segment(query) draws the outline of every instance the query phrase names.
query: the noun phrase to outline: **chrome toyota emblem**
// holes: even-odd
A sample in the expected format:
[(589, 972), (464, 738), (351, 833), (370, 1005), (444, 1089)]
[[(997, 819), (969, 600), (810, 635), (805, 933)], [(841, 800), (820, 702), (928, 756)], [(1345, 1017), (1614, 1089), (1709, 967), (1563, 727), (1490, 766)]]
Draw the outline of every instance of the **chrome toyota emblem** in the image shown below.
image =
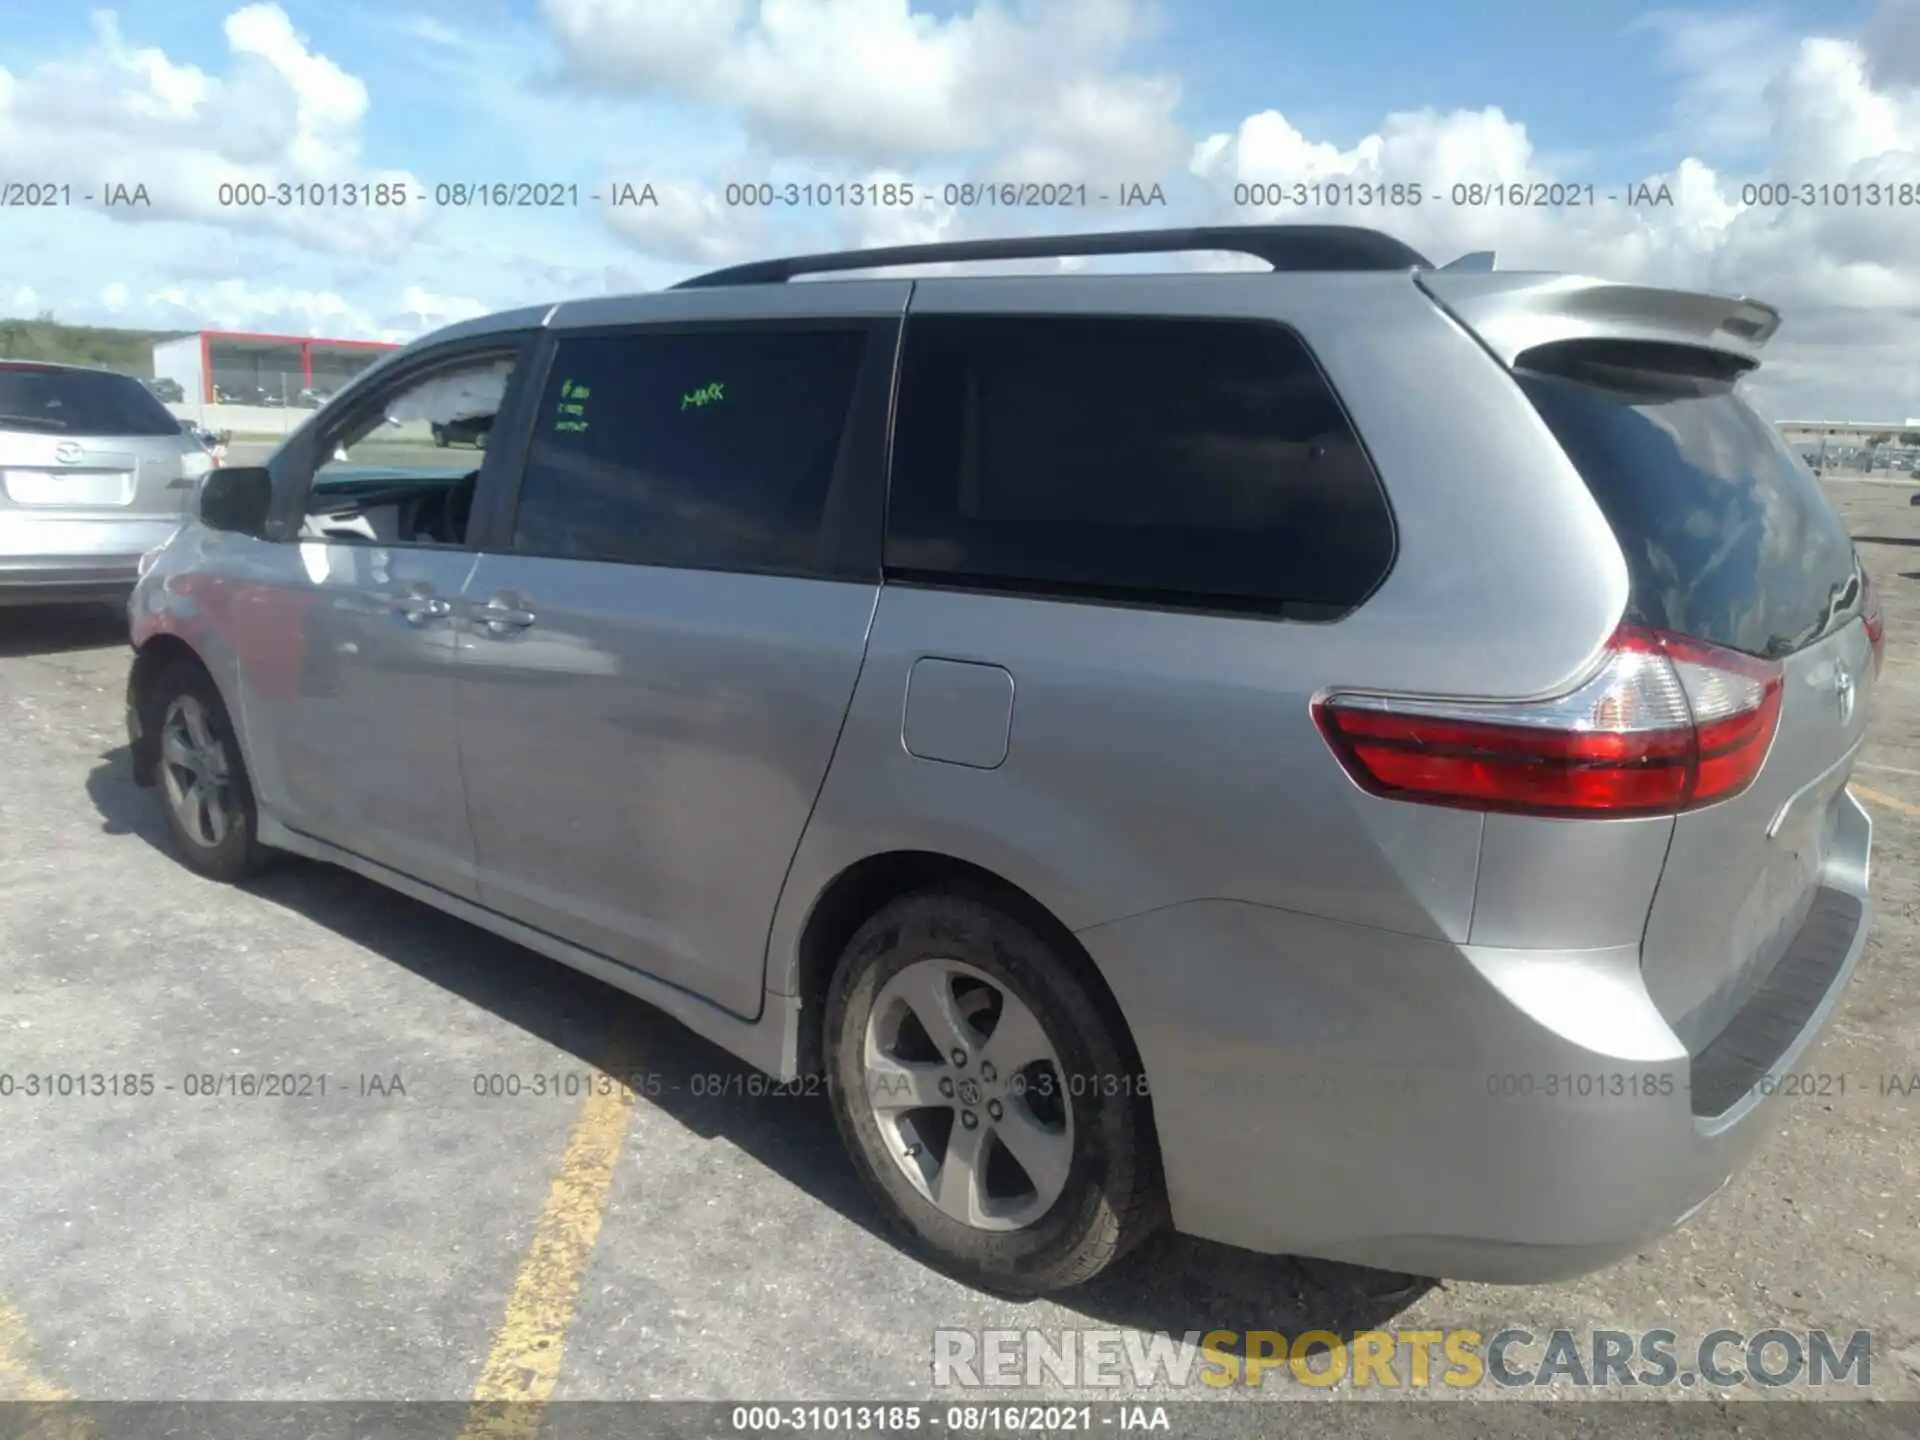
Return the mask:
[(62, 442), (55, 449), (55, 456), (58, 461), (65, 464), (77, 463), (82, 457), (83, 451), (81, 446), (73, 442)]
[(1836, 665), (1833, 684), (1839, 707), (1840, 720), (1843, 725), (1850, 721), (1855, 705), (1856, 689), (1853, 677), (1845, 665)]

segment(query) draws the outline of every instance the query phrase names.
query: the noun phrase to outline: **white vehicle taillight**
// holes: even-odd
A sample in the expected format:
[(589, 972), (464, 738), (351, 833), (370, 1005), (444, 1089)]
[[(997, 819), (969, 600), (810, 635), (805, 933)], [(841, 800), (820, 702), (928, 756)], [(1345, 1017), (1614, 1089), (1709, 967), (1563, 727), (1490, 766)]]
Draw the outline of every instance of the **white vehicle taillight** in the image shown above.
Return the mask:
[(1417, 802), (1522, 814), (1627, 816), (1679, 812), (1731, 797), (1749, 785), (1765, 760), (1778, 721), (1782, 683), (1781, 665), (1686, 638), (1633, 625), (1621, 625), (1594, 677), (1566, 696), (1539, 702), (1483, 703), (1335, 693), (1314, 704), (1314, 716), (1331, 748), (1355, 783), (1370, 793)]

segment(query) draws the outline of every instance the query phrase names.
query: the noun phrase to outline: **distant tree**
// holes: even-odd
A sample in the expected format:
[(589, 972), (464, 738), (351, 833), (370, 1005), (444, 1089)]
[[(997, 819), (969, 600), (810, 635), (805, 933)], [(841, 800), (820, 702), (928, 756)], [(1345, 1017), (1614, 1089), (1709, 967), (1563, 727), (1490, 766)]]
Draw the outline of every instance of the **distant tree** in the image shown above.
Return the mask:
[(1867, 439), (1866, 444), (1873, 449), (1889, 444), (1893, 438), (1891, 432), (1878, 432)]
[(175, 338), (177, 332), (161, 332), (64, 325), (43, 314), (39, 318), (0, 317), (0, 355), (21, 359), (34, 359), (98, 365), (132, 373), (150, 373), (152, 347), (158, 341)]
[(1909, 448), (1920, 448), (1920, 431), (1901, 431), (1899, 438), (1899, 442), (1902, 447)]

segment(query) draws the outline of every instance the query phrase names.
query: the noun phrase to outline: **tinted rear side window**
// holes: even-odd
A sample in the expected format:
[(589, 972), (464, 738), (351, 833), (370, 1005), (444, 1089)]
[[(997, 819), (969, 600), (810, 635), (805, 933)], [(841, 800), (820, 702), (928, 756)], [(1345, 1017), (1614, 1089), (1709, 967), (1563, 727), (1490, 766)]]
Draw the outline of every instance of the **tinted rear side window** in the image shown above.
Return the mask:
[(819, 570), (823, 516), (868, 332), (858, 329), (681, 332), (647, 331), (560, 340), (546, 383), (524, 469), (515, 530), (515, 548), (537, 554), (677, 567), (806, 574)]
[(1524, 374), (1521, 383), (1584, 478), (1622, 546), (1631, 575), (1630, 619), (1764, 657), (1786, 654), (1820, 637), (1834, 613), (1850, 602), (1856, 564), (1851, 537), (1817, 479), (1779, 436), (1725, 381), (1562, 361), (1554, 374)]
[(1059, 317), (921, 317), (908, 320), (885, 558), (890, 571), (905, 577), (1235, 608), (1299, 607), (1303, 614), (1349, 610), (1375, 587), (1392, 562), (1392, 519), (1376, 476), (1336, 397), (1298, 336), (1276, 325), (1235, 321)]
[(0, 427), (39, 433), (96, 436), (180, 436), (179, 423), (151, 393), (130, 377), (110, 373), (0, 364)]

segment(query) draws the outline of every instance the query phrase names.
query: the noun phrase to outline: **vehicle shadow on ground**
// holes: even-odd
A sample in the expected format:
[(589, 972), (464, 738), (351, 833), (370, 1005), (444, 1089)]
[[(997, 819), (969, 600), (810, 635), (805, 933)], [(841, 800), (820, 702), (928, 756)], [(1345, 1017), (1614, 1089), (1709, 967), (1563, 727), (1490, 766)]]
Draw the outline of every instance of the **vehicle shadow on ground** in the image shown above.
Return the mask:
[[(601, 1070), (617, 1075), (658, 1077), (657, 1091), (637, 1102), (654, 1105), (703, 1138), (724, 1139), (847, 1218), (892, 1242), (893, 1238), (844, 1153), (824, 1094), (812, 1085), (769, 1096), (770, 1081), (669, 1016), (590, 977), (339, 868), (288, 857), (244, 887), (261, 900), (287, 908)], [(1093, 1283), (1055, 1297), (1055, 1302), (1098, 1323), (1183, 1334), (1218, 1329), (1329, 1330), (1341, 1335), (1381, 1327), (1434, 1285), (1430, 1280), (1327, 1262), (1260, 1255), (1166, 1232)], [(125, 746), (102, 755), (86, 785), (109, 835), (136, 836), (173, 857), (171, 838), (154, 793), (135, 787)]]
[(128, 618), (124, 607), (108, 603), (80, 605), (10, 606), (0, 608), (0, 659), (129, 645)]

